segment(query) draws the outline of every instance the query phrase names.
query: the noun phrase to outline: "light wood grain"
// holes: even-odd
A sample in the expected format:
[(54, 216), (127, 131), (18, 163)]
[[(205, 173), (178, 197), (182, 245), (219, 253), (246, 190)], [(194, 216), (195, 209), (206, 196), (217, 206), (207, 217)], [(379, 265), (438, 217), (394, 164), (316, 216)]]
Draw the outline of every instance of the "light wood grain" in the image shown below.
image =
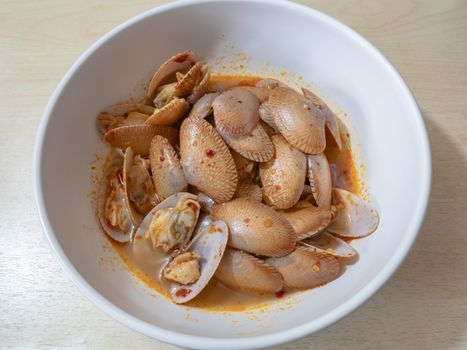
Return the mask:
[[(389, 283), (365, 305), (345, 319), (315, 335), (285, 346), (280, 349), (360, 349), (364, 348), (435, 349), (467, 349), (467, 64), (467, 1), (431, 1), (315, 0), (302, 2), (335, 17), (360, 32), (387, 56), (406, 80), (419, 102), (429, 131), (433, 156), (433, 183), (431, 201), (422, 231), (409, 257)], [(82, 295), (65, 275), (54, 258), (41, 230), (33, 201), (31, 168), (33, 145), (37, 125), (48, 98), (67, 69), (85, 49), (99, 37), (121, 22), (164, 1), (94, 1), (11, 1), (1, 0), (0, 5), (0, 151), (1, 155), (0, 194), (0, 348), (35, 349), (71, 348), (76, 349), (102, 348), (123, 349), (175, 349), (129, 330), (108, 317)]]

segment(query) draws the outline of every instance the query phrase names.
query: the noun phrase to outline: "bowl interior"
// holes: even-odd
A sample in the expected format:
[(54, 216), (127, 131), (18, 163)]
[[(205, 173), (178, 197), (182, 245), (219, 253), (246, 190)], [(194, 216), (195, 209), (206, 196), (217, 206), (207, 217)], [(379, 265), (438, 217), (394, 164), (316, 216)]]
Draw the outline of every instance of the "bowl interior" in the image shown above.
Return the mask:
[[(318, 329), (343, 316), (369, 297), (387, 278), (399, 264), (413, 240), (423, 215), (430, 181), (429, 154), (423, 125), (412, 97), (396, 73), (370, 45), (342, 25), (316, 12), (294, 4), (256, 1), (246, 2), (222, 2), (197, 3), (180, 3), (152, 11), (124, 25), (93, 47), (70, 72), (55, 94), (45, 114), (48, 121), (39, 132), (37, 188), (41, 214), (51, 243), (71, 276), (87, 294), (107, 312), (131, 327), (160, 339), (185, 346), (216, 347), (206, 339), (178, 336), (172, 332), (207, 338), (236, 338), (229, 346), (238, 346), (250, 336), (266, 336), (256, 343), (250, 339), (249, 347), (285, 341)], [(105, 148), (96, 130), (95, 117), (103, 107), (128, 98), (130, 92), (135, 96), (161, 62), (170, 55), (189, 48), (215, 63), (214, 58), (224, 56), (231, 60), (233, 52), (241, 52), (251, 56), (249, 72), (261, 74), (266, 61), (272, 67), (302, 75), (304, 81), (312, 82), (344, 110), (356, 131), (354, 146), (363, 157), (366, 170), (366, 184), (380, 215), (381, 222), (377, 232), (356, 244), (361, 257), (356, 264), (348, 266), (342, 277), (324, 287), (298, 294), (263, 312), (219, 314), (177, 306), (164, 298), (151, 296), (144, 285), (136, 283), (134, 277), (116, 262), (114, 271), (107, 265), (99, 263), (99, 258), (107, 254), (102, 247), (105, 241), (100, 232), (88, 194), (94, 189), (90, 180), (90, 167), (97, 154), (101, 154)], [(232, 43), (234, 50), (226, 50)], [(272, 334), (287, 331), (279, 336)]]

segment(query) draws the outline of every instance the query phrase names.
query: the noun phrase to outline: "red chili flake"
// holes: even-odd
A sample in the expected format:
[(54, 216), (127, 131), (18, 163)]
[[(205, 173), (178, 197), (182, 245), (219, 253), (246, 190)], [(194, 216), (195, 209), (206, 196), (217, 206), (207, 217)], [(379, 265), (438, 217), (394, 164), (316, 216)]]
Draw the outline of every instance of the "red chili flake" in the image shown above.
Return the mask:
[(250, 222), (250, 218), (246, 218), (242, 221), (244, 221), (244, 223), (248, 224)]
[(178, 290), (177, 289), (176, 295), (177, 297), (181, 297), (183, 298), (190, 294), (191, 292), (191, 290), (190, 289), (182, 288)]
[(207, 157), (211, 158), (215, 155), (215, 151), (210, 149), (208, 151), (207, 149), (205, 153)]
[(285, 291), (282, 290), (277, 292), (276, 291), (275, 296), (278, 298), (282, 298), (284, 296), (285, 292)]
[(118, 170), (116, 176), (117, 174), (117, 177), (121, 185), (122, 184), (123, 186), (123, 172), (120, 170)]
[(161, 162), (165, 160), (165, 157), (161, 155), (160, 158), (160, 160)]
[(224, 231), (220, 228), (214, 225), (210, 225), (210, 226), (208, 230), (209, 233), (212, 233), (220, 232)]
[(174, 61), (177, 63), (182, 63), (188, 58), (188, 54), (184, 54), (180, 55), (174, 58)]
[(274, 188), (276, 192), (280, 191), (281, 190), (281, 186), (279, 185), (275, 185)]

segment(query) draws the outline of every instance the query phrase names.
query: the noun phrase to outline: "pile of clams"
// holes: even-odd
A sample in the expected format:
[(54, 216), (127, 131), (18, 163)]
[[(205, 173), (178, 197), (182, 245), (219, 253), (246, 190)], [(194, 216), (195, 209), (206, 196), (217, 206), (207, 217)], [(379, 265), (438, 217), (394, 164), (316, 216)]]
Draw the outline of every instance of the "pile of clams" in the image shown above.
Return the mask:
[(98, 193), (98, 217), (104, 232), (114, 240), (131, 246), (135, 254), (149, 262), (156, 253), (164, 259), (160, 278), (169, 283), (172, 300), (177, 303), (184, 303), (196, 297), (213, 277), (229, 288), (252, 293), (271, 294), (284, 291), (309, 289), (323, 285), (337, 278), (346, 259), (356, 256), (357, 252), (346, 240), (366, 236), (375, 231), (379, 221), (377, 212), (357, 195), (337, 186), (326, 155), (326, 134), (340, 150), (343, 146), (338, 119), (331, 109), (315, 94), (305, 89), (299, 92), (274, 79), (261, 79), (254, 85), (210, 89), (210, 66), (197, 59), (193, 52), (187, 51), (175, 55), (162, 64), (150, 81), (145, 99), (140, 103), (119, 104), (108, 108), (98, 115), (98, 128), (114, 151), (113, 160), (102, 178)]

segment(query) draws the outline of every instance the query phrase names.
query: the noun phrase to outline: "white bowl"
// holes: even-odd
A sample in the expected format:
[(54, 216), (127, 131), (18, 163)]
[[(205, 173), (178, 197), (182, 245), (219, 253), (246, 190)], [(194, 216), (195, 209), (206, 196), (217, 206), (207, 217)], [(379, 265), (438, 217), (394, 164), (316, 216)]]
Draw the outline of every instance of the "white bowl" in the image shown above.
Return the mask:
[[(320, 330), (350, 313), (368, 299), (386, 282), (403, 260), (417, 235), (428, 202), (431, 174), (431, 161), (426, 132), (420, 112), (411, 93), (395, 69), (371, 44), (346, 26), (319, 12), (290, 2), (258, 0), (246, 1), (179, 1), (150, 10), (124, 23), (100, 39), (82, 55), (67, 73), (53, 94), (43, 115), (38, 132), (34, 161), (35, 195), (44, 230), (56, 256), (69, 276), (85, 295), (109, 315), (131, 328), (159, 340), (186, 347), (207, 349), (252, 348), (266, 347), (296, 339)], [(311, 81), (346, 112), (360, 143), (357, 152), (365, 158), (367, 187), (380, 213), (381, 223), (376, 233), (358, 242), (359, 261), (349, 267), (341, 277), (321, 288), (301, 293), (266, 310), (229, 314), (210, 313), (174, 305), (163, 297), (151, 297), (144, 286), (135, 284), (134, 277), (124, 269), (113, 271), (100, 267), (98, 258), (103, 255), (102, 246), (105, 240), (99, 230), (88, 194), (93, 189), (89, 179), (90, 167), (96, 153), (102, 152), (103, 146), (95, 126), (96, 115), (103, 107), (128, 97), (128, 92), (140, 90), (156, 67), (167, 57), (182, 50), (192, 49), (202, 57), (230, 56), (231, 43), (235, 51), (243, 52), (253, 58), (247, 63), (255, 72), (269, 60), (269, 66), (301, 74), (305, 81)]]

